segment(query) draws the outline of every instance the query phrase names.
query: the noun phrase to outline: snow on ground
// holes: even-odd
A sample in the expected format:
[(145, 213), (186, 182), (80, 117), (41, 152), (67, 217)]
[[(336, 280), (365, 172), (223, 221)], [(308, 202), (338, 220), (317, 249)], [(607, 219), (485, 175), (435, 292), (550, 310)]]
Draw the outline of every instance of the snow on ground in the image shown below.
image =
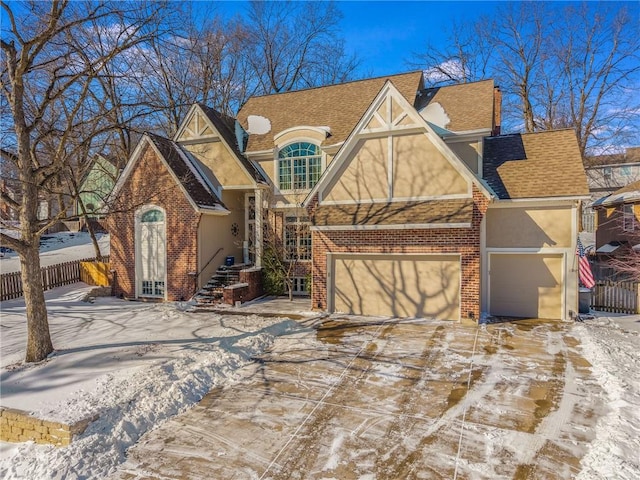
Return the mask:
[(24, 366), (14, 363), (23, 357), (25, 338), (24, 303), (19, 300), (1, 302), (2, 316), (0, 326), (3, 370), (1, 374), (2, 390), (1, 405), (29, 411), (42, 418), (70, 423), (97, 414), (100, 418), (91, 424), (81, 437), (65, 448), (32, 444), (3, 444), (0, 471), (0, 478), (102, 478), (123, 460), (127, 448), (135, 443), (143, 433), (194, 404), (215, 386), (237, 381), (236, 372), (273, 343), (275, 337), (302, 327), (288, 319), (189, 313), (186, 304), (156, 304), (129, 302), (112, 298), (98, 298), (92, 303), (82, 301), (91, 288), (77, 284), (47, 292), (50, 325), (56, 352), (41, 364)]
[(609, 404), (609, 412), (599, 420), (596, 429), (596, 439), (591, 445), (591, 449), (582, 460), (583, 469), (577, 478), (583, 480), (593, 480), (607, 478), (632, 479), (640, 478), (640, 331), (639, 327), (640, 315), (624, 315), (601, 314), (592, 320), (576, 325), (574, 333), (581, 342), (584, 356), (592, 365), (594, 374), (608, 396)]
[[(138, 441), (142, 435), (196, 404), (214, 387), (243, 382), (250, 369), (244, 368), (282, 338), (304, 331), (303, 323), (282, 318), (253, 315), (221, 315), (189, 312), (189, 304), (128, 302), (112, 298), (96, 298), (94, 303), (84, 301), (91, 287), (77, 284), (46, 292), (51, 329), (56, 352), (41, 364), (21, 366), (26, 332), (23, 301), (14, 300), (1, 303), (0, 331), (2, 396), (0, 404), (33, 412), (40, 417), (71, 422), (97, 413), (100, 417), (68, 447), (61, 448), (32, 444), (0, 444), (0, 477), (44, 479), (106, 478), (126, 459), (127, 449)], [(630, 327), (637, 327), (640, 316), (601, 316), (572, 326), (567, 332), (580, 340), (583, 357), (590, 362), (595, 379), (608, 394), (608, 411), (598, 420), (594, 439), (581, 463), (582, 470), (578, 478), (585, 480), (608, 478), (640, 479), (640, 355), (640, 335)], [(442, 363), (454, 362), (455, 350), (444, 349)], [(487, 362), (498, 362), (498, 356), (487, 356)]]
[[(40, 255), (41, 267), (87, 258), (91, 258), (95, 257), (95, 251), (89, 233), (85, 232), (62, 232), (46, 235), (41, 242)], [(20, 261), (18, 256), (15, 252), (11, 251), (0, 254), (0, 273), (7, 273), (16, 272), (20, 271)], [(109, 238), (108, 234), (97, 233), (96, 235), (102, 255), (108, 255), (110, 247)]]

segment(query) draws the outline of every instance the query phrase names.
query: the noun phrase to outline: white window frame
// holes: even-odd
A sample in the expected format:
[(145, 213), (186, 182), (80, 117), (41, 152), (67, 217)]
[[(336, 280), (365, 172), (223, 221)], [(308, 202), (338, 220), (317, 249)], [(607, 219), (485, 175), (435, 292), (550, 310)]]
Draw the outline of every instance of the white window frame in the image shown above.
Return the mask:
[[(286, 215), (285, 213), (283, 220), (283, 239), (285, 260), (291, 262), (291, 261), (308, 262), (312, 261), (312, 247), (311, 232), (310, 228), (311, 224), (310, 220), (306, 217), (302, 217), (294, 215)], [(297, 234), (303, 230), (298, 230), (299, 226), (306, 226), (307, 228), (308, 236), (296, 235), (295, 242), (295, 246), (296, 252), (303, 251), (304, 242), (308, 240), (308, 249), (306, 254), (300, 258), (291, 255), (291, 249), (289, 248), (288, 227), (290, 225), (295, 225)]]
[(307, 284), (307, 277), (292, 277), (292, 293), (295, 295), (308, 295), (310, 291)]
[[(136, 298), (144, 297), (155, 298), (161, 298), (167, 301), (168, 295), (167, 240), (166, 228), (167, 224), (167, 212), (163, 207), (153, 204), (147, 204), (138, 209), (135, 214), (135, 227), (134, 250), (135, 254), (134, 258), (135, 264), (135, 294)], [(156, 210), (162, 213), (163, 220), (159, 222), (148, 222), (162, 225), (162, 233), (164, 242), (163, 263), (164, 274), (162, 281), (154, 280), (154, 284), (150, 285), (151, 293), (145, 292), (145, 288), (149, 288), (149, 286), (145, 286), (142, 277), (142, 263), (141, 244), (142, 224), (147, 222), (142, 222), (142, 218), (148, 211)]]
[(623, 204), (623, 231), (630, 232), (635, 231), (636, 226), (636, 222), (634, 210), (634, 204)]
[[(276, 153), (276, 157), (274, 177), (279, 190), (283, 192), (307, 191), (312, 189), (318, 182), (324, 170), (325, 161), (324, 154), (318, 145), (314, 142), (305, 139), (301, 139), (290, 143), (278, 149)], [(312, 155), (292, 157), (281, 157), (280, 154), (284, 149), (297, 144), (310, 144), (317, 148), (319, 155)], [(295, 161), (303, 160), (305, 169), (305, 177), (304, 186), (296, 187), (295, 182)], [(281, 162), (288, 161), (289, 178), (290, 188), (283, 188), (281, 180)], [(314, 183), (311, 183), (310, 176), (309, 161), (312, 159), (317, 159), (319, 163), (318, 168), (319, 168), (318, 175)]]

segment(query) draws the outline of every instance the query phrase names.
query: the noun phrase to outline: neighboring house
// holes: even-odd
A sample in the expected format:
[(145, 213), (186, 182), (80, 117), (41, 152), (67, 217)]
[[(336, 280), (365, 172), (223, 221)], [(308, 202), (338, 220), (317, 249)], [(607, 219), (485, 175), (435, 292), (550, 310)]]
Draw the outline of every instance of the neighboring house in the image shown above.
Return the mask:
[(596, 213), (596, 253), (601, 255), (615, 255), (621, 253), (628, 247), (634, 247), (640, 243), (640, 181), (636, 181), (594, 202), (593, 207)]
[[(89, 217), (101, 217), (105, 215), (104, 209), (105, 203), (115, 184), (119, 172), (117, 167), (111, 161), (100, 155), (97, 154), (89, 169), (79, 185), (79, 196), (86, 212)], [(80, 201), (76, 200), (76, 215), (83, 215), (83, 210)]]
[[(18, 161), (15, 153), (4, 149), (0, 149), (0, 159), (2, 167), (2, 191), (10, 198), (19, 203), (20, 203), (22, 194), (16, 170)], [(43, 191), (39, 191), (38, 195), (37, 216), (38, 220), (45, 221), (53, 217), (59, 213), (60, 209), (59, 202), (57, 196), (52, 193), (48, 194)], [(18, 220), (18, 212), (16, 208), (11, 208), (8, 202), (0, 199), (0, 208), (3, 220)], [(60, 222), (47, 229), (50, 233), (59, 231), (65, 227)]]
[(0, 179), (0, 220), (7, 221), (13, 221), (17, 219), (17, 215), (15, 210), (11, 208), (9, 204), (5, 199), (6, 198), (10, 200), (16, 201), (16, 195), (12, 188), (8, 185), (5, 179)]
[(588, 181), (591, 200), (586, 203), (583, 213), (582, 226), (584, 231), (595, 232), (595, 212), (590, 206), (597, 200), (612, 193), (621, 188), (640, 179), (640, 147), (629, 147), (622, 153), (585, 157), (584, 163)]
[(0, 180), (0, 219), (6, 221), (12, 221), (17, 220), (18, 215), (16, 209), (10, 207), (10, 201), (19, 202), (20, 200), (17, 187), (19, 186), (14, 174), (17, 162), (16, 154), (4, 149), (0, 149), (0, 170), (2, 173), (2, 177)]
[[(187, 298), (194, 294), (193, 276), (201, 286), (228, 255), (261, 265), (267, 223), (275, 228), (278, 241), (297, 252), (297, 289), (309, 288), (304, 281), (311, 272), (311, 306), (316, 309), (368, 315), (426, 316), (444, 319), (479, 321), (482, 312), (501, 316), (567, 319), (577, 310), (576, 238), (578, 204), (588, 198), (587, 182), (574, 132), (570, 130), (500, 136), (500, 93), (491, 80), (424, 90), (421, 71), (248, 99), (235, 121), (201, 105), (194, 105), (173, 140), (145, 134), (113, 191), (131, 206), (113, 217), (111, 261), (118, 277), (118, 292), (128, 297)], [(210, 260), (222, 248), (222, 256)]]

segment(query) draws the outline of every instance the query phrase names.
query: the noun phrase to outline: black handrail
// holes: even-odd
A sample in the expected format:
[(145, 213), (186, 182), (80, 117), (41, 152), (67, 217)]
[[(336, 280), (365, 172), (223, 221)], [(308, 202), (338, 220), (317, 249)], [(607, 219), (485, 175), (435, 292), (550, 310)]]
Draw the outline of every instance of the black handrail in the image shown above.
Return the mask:
[(220, 247), (214, 254), (200, 271), (199, 270), (195, 276), (195, 278), (196, 284), (200, 275), (214, 259), (223, 249), (223, 247)]

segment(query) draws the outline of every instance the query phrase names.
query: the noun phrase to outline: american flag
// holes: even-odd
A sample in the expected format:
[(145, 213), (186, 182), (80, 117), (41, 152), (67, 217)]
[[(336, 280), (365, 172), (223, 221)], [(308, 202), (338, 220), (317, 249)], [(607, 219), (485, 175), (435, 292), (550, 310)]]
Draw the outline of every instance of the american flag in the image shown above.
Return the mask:
[(582, 285), (587, 288), (591, 288), (595, 286), (595, 282), (585, 250), (579, 238), (577, 242), (577, 247), (576, 254), (578, 258), (578, 266), (579, 280)]

